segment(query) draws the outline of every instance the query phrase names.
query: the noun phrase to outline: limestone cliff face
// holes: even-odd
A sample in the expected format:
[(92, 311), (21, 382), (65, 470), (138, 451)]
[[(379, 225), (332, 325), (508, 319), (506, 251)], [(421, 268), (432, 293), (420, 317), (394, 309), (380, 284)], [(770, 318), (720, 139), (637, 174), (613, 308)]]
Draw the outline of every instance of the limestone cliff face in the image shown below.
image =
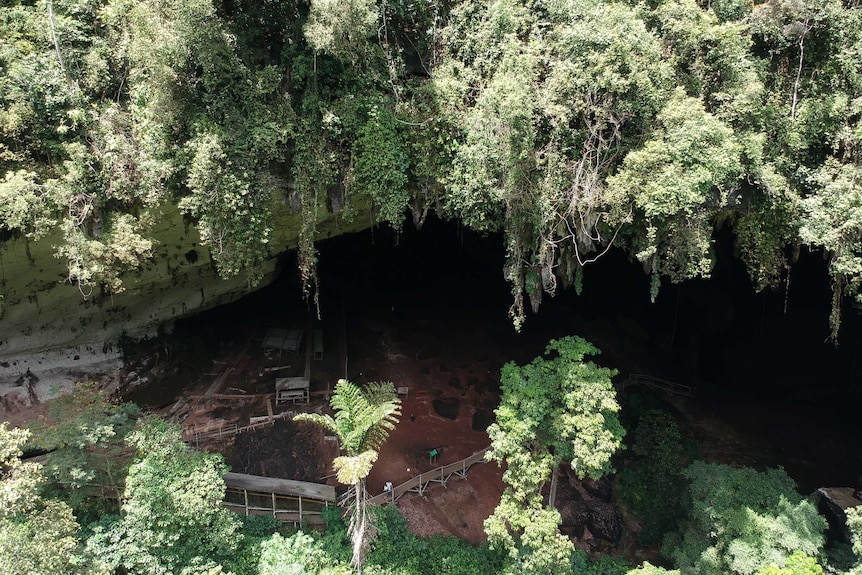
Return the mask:
[[(226, 279), (220, 278), (207, 247), (201, 247), (195, 227), (185, 225), (181, 213), (174, 205), (162, 207), (151, 236), (157, 241), (150, 262), (135, 273), (123, 277), (125, 292), (112, 295), (95, 292), (85, 297), (76, 285), (69, 283), (66, 261), (55, 257), (56, 246), (62, 240), (58, 232), (35, 242), (16, 240), (0, 243), (0, 292), (4, 296), (0, 304), (0, 412), (56, 393), (57, 388), (85, 378), (115, 378), (121, 363), (118, 341), (122, 335), (137, 338), (155, 335), (160, 329), (170, 330), (174, 320), (242, 297), (251, 290), (244, 275)], [(275, 228), (270, 244), (271, 255), (261, 287), (272, 280), (278, 254), (296, 247), (300, 220), (287, 206), (277, 206), (274, 216)], [(338, 216), (325, 211), (318, 222), (318, 237), (322, 238), (362, 229), (371, 223), (367, 213), (358, 216), (349, 224)]]

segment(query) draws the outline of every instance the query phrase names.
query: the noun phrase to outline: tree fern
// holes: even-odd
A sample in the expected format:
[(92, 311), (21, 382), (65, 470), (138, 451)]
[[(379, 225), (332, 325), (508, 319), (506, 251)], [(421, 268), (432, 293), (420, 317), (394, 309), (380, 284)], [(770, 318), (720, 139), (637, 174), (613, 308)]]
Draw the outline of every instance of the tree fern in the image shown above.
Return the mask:
[(313, 422), (338, 436), (342, 454), (332, 462), (339, 483), (351, 486), (353, 496), (349, 497), (348, 512), (350, 516), (349, 530), (353, 549), (353, 564), (360, 574), (366, 548), (373, 530), (366, 508), (365, 480), (378, 456), (378, 450), (398, 422), (401, 414), (400, 400), (392, 382), (373, 382), (361, 387), (341, 378), (337, 384), (329, 403), (335, 416), (308, 413), (297, 415), (294, 420)]

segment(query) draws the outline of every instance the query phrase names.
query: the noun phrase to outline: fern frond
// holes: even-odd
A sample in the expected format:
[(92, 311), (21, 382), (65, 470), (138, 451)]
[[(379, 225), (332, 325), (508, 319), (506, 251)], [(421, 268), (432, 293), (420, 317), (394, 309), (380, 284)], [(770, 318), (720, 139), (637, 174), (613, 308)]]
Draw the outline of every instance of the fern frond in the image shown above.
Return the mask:
[(333, 466), (337, 473), (336, 477), (340, 483), (348, 485), (354, 485), (365, 479), (368, 475), (378, 457), (378, 452), (369, 450), (354, 456), (341, 456), (336, 458), (333, 462)]
[(312, 413), (301, 413), (303, 414), (298, 414), (292, 419), (295, 421), (308, 421), (317, 424), (340, 437), (337, 423), (331, 416)]

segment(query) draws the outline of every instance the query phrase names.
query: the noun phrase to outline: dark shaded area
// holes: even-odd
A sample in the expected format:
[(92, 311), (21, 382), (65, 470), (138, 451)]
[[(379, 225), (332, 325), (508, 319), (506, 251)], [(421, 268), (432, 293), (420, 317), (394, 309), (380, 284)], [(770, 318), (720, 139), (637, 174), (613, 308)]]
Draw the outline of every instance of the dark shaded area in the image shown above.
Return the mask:
[[(585, 536), (585, 527), (594, 538), (601, 539), (614, 544), (618, 543), (622, 537), (623, 525), (622, 516), (614, 504), (584, 490), (585, 486), (564, 470), (561, 475), (557, 490), (557, 507), (561, 515), (561, 524), (560, 529), (562, 533), (575, 536), (582, 540)], [(593, 540), (590, 545), (596, 549), (600, 546), (600, 542)]]
[(320, 427), (309, 423), (298, 423), (288, 420), (279, 420), (271, 427), (252, 433), (237, 434), (233, 447), (228, 448), (224, 458), (232, 471), (264, 476), (289, 478), (300, 481), (320, 482), (327, 473), (327, 466), (322, 462), (329, 461), (334, 457), (337, 441), (324, 441), (324, 433)]
[[(603, 352), (595, 362), (620, 370), (620, 380), (629, 372), (647, 373), (696, 387), (696, 404), (704, 411), (735, 426), (747, 439), (775, 455), (745, 462), (759, 467), (782, 465), (805, 487), (856, 484), (862, 471), (859, 460), (846, 449), (861, 435), (856, 406), (861, 384), (857, 355), (862, 343), (858, 313), (847, 305), (839, 347), (827, 343), (830, 288), (822, 256), (803, 251), (791, 270), (789, 292), (785, 282), (778, 290), (755, 294), (743, 264), (733, 256), (733, 236), (722, 230), (715, 240), (716, 268), (711, 278), (674, 285), (664, 281), (655, 304), (649, 301), (649, 277), (620, 250), (613, 250), (585, 270), (582, 295), (561, 288), (555, 298), (545, 295), (539, 314), (530, 314), (521, 334), (516, 334), (507, 315), (511, 300), (510, 287), (503, 277), (504, 243), (500, 234), (481, 235), (430, 215), (421, 232), (407, 222), (401, 233), (382, 227), (318, 242), (321, 318), (327, 341), (327, 354), (338, 354), (344, 372), (357, 381), (375, 380), (379, 371), (370, 366), (391, 361), (379, 351), (385, 334), (370, 326), (372, 337), (361, 342), (349, 339), (359, 325), (369, 327), (368, 318), (399, 326), (401, 349), (416, 343), (411, 357), (430, 361), (452, 353), (437, 368), (423, 367), (426, 376), (442, 375), (452, 386), (495, 392), (502, 360), (525, 364), (541, 353), (550, 338), (575, 334), (585, 336)], [(183, 385), (194, 374), (211, 370), (212, 353), (243, 338), (251, 324), (255, 329), (314, 321), (315, 311), (301, 296), (294, 253), (282, 258), (278, 280), (239, 301), (176, 324), (174, 354), (184, 345), (188, 361), (169, 385)], [(482, 371), (470, 375), (459, 367), (469, 359), (482, 363)], [(350, 368), (360, 361), (367, 365), (361, 373)], [(457, 329), (465, 324), (481, 326), (477, 329)], [(479, 428), (485, 426), (484, 416), (477, 415)], [(447, 325), (445, 333), (428, 333)]]
[(442, 417), (452, 420), (457, 420), (460, 408), (460, 400), (457, 398), (444, 398), (442, 399), (437, 399), (433, 400), (433, 408), (436, 413)]
[[(755, 293), (743, 263), (733, 256), (733, 237), (722, 230), (715, 239), (716, 265), (712, 278), (675, 285), (665, 280), (655, 303), (649, 302), (649, 279), (639, 264), (616, 249), (585, 270), (582, 295), (578, 296), (573, 289), (560, 290), (555, 298), (545, 295), (539, 314), (529, 314), (522, 334), (526, 339), (543, 334), (556, 337), (578, 333), (590, 338), (589, 326), (604, 328), (611, 336), (642, 343), (643, 349), (614, 350), (595, 342), (603, 351), (602, 362), (624, 369), (637, 362), (607, 361), (608, 357), (648, 350), (649, 369), (657, 375), (697, 385), (700, 393), (744, 392), (783, 401), (810, 400), (810, 393), (851, 392), (862, 384), (856, 359), (862, 342), (858, 312), (846, 305), (839, 347), (827, 343), (831, 294), (823, 256), (803, 251), (791, 270), (789, 292), (786, 282), (778, 290)], [(405, 317), (466, 314), (487, 322), (489, 331), (512, 328), (506, 314), (511, 303), (510, 286), (503, 278), (503, 238), (497, 234), (482, 235), (430, 216), (421, 232), (407, 224), (399, 234), (386, 227), (320, 242), (321, 307), (324, 317), (345, 313), (346, 322), (362, 314), (384, 311)], [(286, 300), (296, 279), (292, 261), (284, 261), (285, 276), (267, 290)], [(423, 359), (438, 356), (440, 349), (419, 349), (416, 356)], [(543, 350), (532, 348), (516, 361), (528, 361)], [(472, 352), (479, 358), (487, 349), (479, 344)]]
[(477, 409), (473, 415), (471, 427), (475, 431), (486, 431), (487, 429), (494, 420), (494, 414), (484, 409)]

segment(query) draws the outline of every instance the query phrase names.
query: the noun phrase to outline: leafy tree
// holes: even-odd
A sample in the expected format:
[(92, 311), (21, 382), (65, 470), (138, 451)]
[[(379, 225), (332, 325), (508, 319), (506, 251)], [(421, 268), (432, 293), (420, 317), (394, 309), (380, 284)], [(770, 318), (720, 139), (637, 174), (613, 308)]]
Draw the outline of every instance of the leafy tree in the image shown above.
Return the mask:
[(309, 534), (299, 531), (286, 538), (276, 533), (262, 542), (258, 571), (259, 575), (309, 575), (323, 572), (333, 575), (346, 572), (346, 565), (344, 570), (336, 570), (336, 564), (317, 540)]
[(428, 538), (418, 537), (409, 530), (406, 520), (396, 506), (382, 506), (374, 509), (376, 520), (375, 525), (378, 531), (378, 539), (368, 557), (366, 568), (369, 575), (396, 573), (400, 575), (422, 575), (428, 573), (438, 573), (442, 575), (465, 575), (498, 573), (502, 565), (504, 557), (501, 553), (491, 550), (487, 544), (473, 546), (455, 537), (439, 535)]
[(758, 570), (757, 575), (825, 575), (825, 571), (815, 558), (807, 556), (805, 553), (798, 551), (788, 557), (784, 567), (779, 567), (775, 565), (770, 565)]
[(675, 281), (709, 274), (712, 264), (710, 252), (713, 222), (718, 211), (724, 208), (730, 193), (735, 190), (743, 172), (740, 156), (741, 148), (732, 129), (704, 110), (700, 100), (688, 97), (679, 88), (658, 117), (659, 130), (641, 148), (628, 153), (619, 172), (608, 179), (608, 197), (619, 212), (612, 221), (634, 221), (633, 214), (638, 213), (637, 222), (645, 227), (635, 233), (634, 246), (637, 257), (650, 273), (668, 276)]
[(309, 18), (304, 28), (306, 39), (317, 50), (322, 51), (349, 62), (356, 62), (364, 51), (367, 42), (374, 34), (378, 16), (378, 10), (374, 0), (311, 0)]
[(409, 160), (403, 140), (398, 130), (394, 116), (372, 107), (368, 120), (360, 130), (354, 145), (355, 175), (357, 188), (370, 196), (379, 210), (380, 219), (389, 223), (396, 229), (400, 228), (409, 199), (406, 187), (408, 180)]
[(659, 566), (655, 566), (648, 562), (646, 562), (636, 569), (630, 570), (627, 575), (681, 575), (681, 572), (677, 570), (668, 570)]
[(490, 543), (508, 550), (516, 572), (531, 573), (559, 572), (570, 563), (573, 547), (569, 539), (558, 532), (560, 516), (556, 509), (542, 505), (542, 488), (561, 463), (569, 462), (577, 477), (597, 479), (612, 471), (611, 456), (620, 448), (624, 432), (617, 417), (619, 407), (610, 379), (616, 372), (583, 360), (587, 355), (598, 355), (600, 351), (581, 337), (568, 337), (548, 343), (546, 354), (557, 354), (549, 359), (539, 357), (524, 367), (510, 362), (503, 367), (501, 378), (502, 394), (500, 406), (495, 410), (496, 422), (487, 429), (492, 442), (489, 458), (507, 465), (503, 476), (506, 486), (499, 505), (484, 524)]
[(103, 513), (119, 500), (124, 488), (126, 475), (132, 456), (125, 442), (127, 435), (132, 431), (139, 413), (137, 406), (129, 403), (116, 404), (109, 401), (104, 392), (97, 390), (93, 384), (79, 384), (73, 394), (61, 396), (50, 401), (48, 405), (48, 417), (33, 423), (28, 445), (48, 451), (44, 464), (44, 474), (47, 480), (46, 492), (69, 503), (79, 517)]
[(114, 569), (122, 569), (133, 574), (203, 573), (218, 567), (218, 562), (235, 550), (240, 539), (238, 518), (221, 505), (225, 490), (223, 476), (227, 469), (220, 455), (192, 451), (182, 440), (180, 427), (155, 417), (144, 422), (129, 437), (128, 441), (136, 450), (138, 456), (128, 472), (121, 517), (104, 517), (100, 525), (94, 526), (88, 549)]
[(671, 70), (663, 56), (660, 42), (629, 7), (617, 2), (574, 1), (546, 3), (538, 10), (526, 2), (510, 0), (499, 2), (465, 2), (456, 6), (445, 31), (446, 51), (434, 78), (443, 106), (463, 135), (457, 141), (451, 172), (446, 178), (445, 209), (478, 230), (503, 229), (506, 235), (507, 277), (511, 282), (514, 301), (510, 312), (517, 327), (524, 321), (524, 297), (529, 295), (534, 311), (538, 308), (543, 290), (553, 294), (557, 285), (555, 268), (564, 282), (572, 282), (579, 268), (614, 241), (616, 231), (605, 224), (604, 178), (627, 145), (626, 138), (655, 116), (670, 93)]
[(10, 429), (6, 421), (0, 424), (0, 564), (7, 575), (55, 575), (94, 574), (101, 571), (83, 557), (77, 537), (79, 526), (74, 517), (71, 508), (63, 502), (44, 498), (39, 495), (39, 488), (44, 480), (40, 464), (20, 461), (22, 449), (28, 438), (29, 431), (20, 429)]
[(814, 505), (796, 493), (794, 482), (781, 470), (775, 469), (759, 472), (749, 468), (734, 468), (720, 464), (696, 462), (687, 468), (684, 474), (691, 482), (691, 509), (679, 533), (666, 539), (662, 550), (682, 572), (704, 575), (733, 573), (743, 575), (751, 575), (772, 564), (783, 569), (794, 552), (802, 552), (810, 557), (817, 556), (824, 544), (825, 519), (818, 514)]
[(855, 562), (849, 572), (851, 575), (858, 575), (862, 574), (862, 507), (857, 506), (846, 509), (845, 512), (847, 519), (847, 526), (851, 535), (851, 549), (855, 559)]
[(339, 482), (351, 487), (350, 520), (349, 530), (353, 551), (352, 565), (361, 574), (369, 539), (369, 533), (373, 526), (369, 517), (366, 500), (365, 480), (378, 456), (378, 450), (398, 421), (401, 412), (400, 401), (391, 382), (373, 382), (361, 387), (341, 378), (337, 384), (330, 401), (334, 416), (309, 413), (296, 415), (295, 420), (313, 422), (333, 433), (339, 438), (341, 451), (345, 454), (336, 458), (333, 463)]
[(832, 157), (811, 176), (820, 192), (803, 200), (805, 219), (800, 231), (803, 242), (823, 246), (830, 255), (829, 268), (833, 284), (833, 305), (830, 317), (831, 337), (837, 340), (840, 323), (841, 303), (845, 292), (854, 295), (857, 301), (862, 301), (860, 290), (862, 283), (862, 190), (859, 185), (862, 170), (858, 165), (843, 163)]

